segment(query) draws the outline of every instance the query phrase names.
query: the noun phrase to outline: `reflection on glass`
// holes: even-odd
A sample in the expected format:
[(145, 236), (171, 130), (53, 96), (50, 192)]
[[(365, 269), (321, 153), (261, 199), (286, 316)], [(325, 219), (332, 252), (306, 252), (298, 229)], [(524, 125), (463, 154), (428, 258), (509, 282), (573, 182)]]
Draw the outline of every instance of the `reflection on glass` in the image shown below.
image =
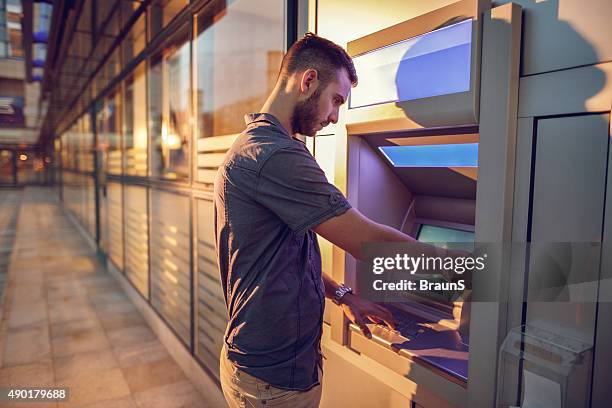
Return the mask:
[(96, 8), (95, 12), (96, 20), (96, 27), (99, 32), (103, 31), (105, 23), (109, 22), (109, 17), (113, 10), (115, 5), (113, 1), (94, 1), (93, 3)]
[(145, 63), (143, 62), (136, 68), (131, 76), (126, 80), (124, 94), (124, 133), (125, 155), (125, 173), (131, 175), (146, 176), (147, 168), (147, 137), (146, 114), (146, 105), (142, 102), (146, 100), (146, 75)]
[(189, 0), (152, 0), (150, 7), (150, 38), (152, 38), (160, 31), (185, 7), (189, 4)]
[(106, 77), (109, 81), (115, 78), (119, 74), (121, 70), (120, 53), (120, 49), (116, 48), (111, 54), (103, 67), (106, 71)]
[(116, 90), (104, 98), (103, 102), (98, 104), (96, 115), (97, 119), (98, 141), (101, 155), (103, 160), (102, 165), (108, 174), (121, 174), (122, 161), (121, 140), (121, 130), (120, 111), (121, 107), (120, 92)]
[[(133, 58), (139, 54), (144, 49), (146, 42), (146, 13), (142, 13), (133, 25), (130, 30), (126, 35), (121, 44), (121, 48), (123, 53), (123, 67), (127, 66)], [(127, 2), (123, 4), (122, 15), (122, 23), (126, 25), (129, 19), (136, 8), (141, 4), (137, 2)]]
[(93, 146), (93, 135), (91, 131), (89, 119), (89, 115), (85, 114), (76, 122), (75, 131), (73, 134), (76, 140), (80, 144), (79, 151), (79, 169), (83, 171), (94, 172), (93, 154), (92, 150)]
[(352, 90), (349, 105), (352, 108), (397, 101), (404, 101), (468, 91), (470, 87), (471, 53), (472, 20), (467, 20), (443, 28), (366, 53), (353, 58), (354, 63), (359, 79), (359, 86)]
[[(284, 0), (263, 0), (255, 2), (244, 0), (235, 0), (223, 9), (209, 7), (198, 15), (197, 24), (198, 35), (195, 43), (197, 59), (197, 116), (199, 137), (213, 136), (240, 133), (245, 126), (243, 117), (246, 113), (258, 111), (274, 86), (283, 55), (284, 43)], [(265, 30), (257, 29), (266, 26)]]
[(153, 57), (150, 62), (149, 77), (149, 130), (151, 137), (151, 168), (150, 172), (153, 177), (172, 179), (187, 178), (189, 174), (189, 148), (190, 120), (190, 48), (187, 34), (183, 33), (161, 52)]
[(14, 152), (10, 150), (0, 150), (0, 185), (13, 185), (15, 182), (15, 176), (14, 165), (16, 164), (14, 161)]

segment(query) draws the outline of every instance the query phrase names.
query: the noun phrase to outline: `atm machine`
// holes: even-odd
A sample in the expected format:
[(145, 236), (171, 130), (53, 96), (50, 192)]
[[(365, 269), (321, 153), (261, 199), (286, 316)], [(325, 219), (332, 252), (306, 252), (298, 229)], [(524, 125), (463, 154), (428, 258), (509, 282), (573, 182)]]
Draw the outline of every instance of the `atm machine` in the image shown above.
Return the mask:
[[(359, 85), (353, 89), (348, 104), (347, 121), (346, 168), (336, 167), (335, 180), (346, 180), (346, 194), (352, 205), (374, 221), (391, 226), (424, 242), (503, 242), (509, 238), (512, 193), (513, 155), (516, 120), (521, 13), (518, 5), (510, 4), (487, 11), (484, 1), (464, 0), (349, 42), (347, 48), (354, 62), (359, 78)], [(367, 339), (335, 309), (332, 314), (331, 339), (413, 380), (420, 387), (437, 394), (438, 402), (414, 399), (413, 406), (437, 406), (443, 400), (450, 406), (491, 407), (495, 400), (495, 380), (499, 347), (506, 330), (504, 313), (499, 303), (466, 303), (435, 294), (416, 296), (409, 302), (387, 304), (400, 324), (396, 332), (381, 326), (370, 325), (374, 338)], [(487, 278), (473, 284), (473, 295), (491, 291), (502, 295), (506, 290), (503, 257), (498, 257)], [(333, 276), (355, 286), (358, 264), (350, 255), (342, 254), (342, 276)], [(481, 73), (481, 66), (486, 64), (488, 71)]]

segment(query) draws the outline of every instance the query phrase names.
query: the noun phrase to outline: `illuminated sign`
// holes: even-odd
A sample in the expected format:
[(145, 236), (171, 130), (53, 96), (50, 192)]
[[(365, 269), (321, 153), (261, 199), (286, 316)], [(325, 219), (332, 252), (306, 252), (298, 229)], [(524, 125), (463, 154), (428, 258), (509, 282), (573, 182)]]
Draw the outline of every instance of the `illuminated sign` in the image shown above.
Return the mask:
[(390, 163), (395, 167), (478, 167), (478, 143), (466, 143), (464, 144), (451, 144), (429, 145), (405, 146), (383, 146), (379, 147), (380, 150)]
[(385, 103), (412, 100), (469, 91), (470, 87), (472, 36), (472, 20), (466, 20), (449, 26), (356, 56), (353, 60), (359, 80), (358, 86), (351, 91), (349, 108), (354, 108)]

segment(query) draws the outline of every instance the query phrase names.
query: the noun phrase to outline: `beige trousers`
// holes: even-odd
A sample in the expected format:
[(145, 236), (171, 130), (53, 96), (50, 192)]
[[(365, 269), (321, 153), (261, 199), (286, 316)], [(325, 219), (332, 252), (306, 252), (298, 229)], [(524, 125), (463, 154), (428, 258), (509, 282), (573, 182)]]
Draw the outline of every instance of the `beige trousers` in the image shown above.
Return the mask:
[[(318, 408), (320, 403), (322, 388), (321, 383), (306, 391), (291, 391), (277, 388), (237, 368), (231, 361), (226, 358), (226, 350), (223, 346), (220, 357), (220, 380), (224, 396), (230, 408), (251, 408), (280, 407), (303, 408)], [(319, 382), (322, 382), (322, 372), (319, 368)]]

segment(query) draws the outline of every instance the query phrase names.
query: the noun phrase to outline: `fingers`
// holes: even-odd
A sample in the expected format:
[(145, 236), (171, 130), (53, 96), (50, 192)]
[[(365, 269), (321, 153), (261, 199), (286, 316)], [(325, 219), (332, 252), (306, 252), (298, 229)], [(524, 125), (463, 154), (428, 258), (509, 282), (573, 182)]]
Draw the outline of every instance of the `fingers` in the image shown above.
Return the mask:
[(364, 336), (369, 339), (371, 339), (372, 335), (369, 329), (366, 324), (365, 320), (361, 317), (359, 317), (355, 319), (355, 323), (359, 328)]
[(380, 320), (384, 321), (385, 324), (391, 328), (394, 329), (396, 328), (396, 324), (395, 317), (385, 308), (381, 306), (377, 305), (377, 308), (375, 317)]

